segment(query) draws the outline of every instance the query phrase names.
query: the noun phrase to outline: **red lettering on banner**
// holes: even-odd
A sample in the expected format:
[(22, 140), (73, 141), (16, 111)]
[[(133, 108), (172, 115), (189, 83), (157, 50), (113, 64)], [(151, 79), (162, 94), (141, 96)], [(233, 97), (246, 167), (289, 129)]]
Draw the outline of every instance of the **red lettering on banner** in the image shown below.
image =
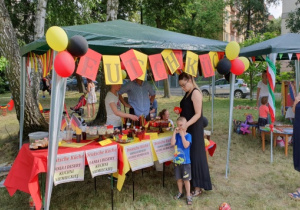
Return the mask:
[(164, 80), (162, 79), (167, 79), (168, 75), (166, 71), (165, 67), (161, 54), (157, 54), (148, 56), (149, 57), (149, 61), (151, 66), (155, 81)]
[(183, 61), (182, 50), (172, 50), (175, 55), (178, 62), (180, 66), (176, 69), (178, 69), (182, 70), (183, 68)]
[(214, 74), (214, 72), (210, 58), (208, 54), (203, 54), (205, 55), (199, 55), (200, 62), (203, 75), (205, 78), (210, 77), (212, 77)]
[(76, 73), (82, 76), (90, 79), (95, 82), (98, 71), (98, 69), (101, 59), (102, 55), (99, 53), (90, 49), (88, 49), (87, 53), (83, 56), (80, 59)]
[(139, 77), (143, 74), (143, 72), (137, 59), (134, 53), (133, 49), (132, 49), (120, 55), (120, 57), (126, 69), (131, 81), (134, 80)]

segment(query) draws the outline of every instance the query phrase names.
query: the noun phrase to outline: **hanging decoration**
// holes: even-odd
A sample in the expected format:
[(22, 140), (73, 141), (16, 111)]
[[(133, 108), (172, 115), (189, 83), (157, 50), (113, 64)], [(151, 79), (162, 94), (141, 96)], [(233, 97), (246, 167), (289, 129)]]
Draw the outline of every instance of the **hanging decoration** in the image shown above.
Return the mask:
[(232, 41), (228, 43), (225, 49), (226, 58), (229, 58), (227, 59), (232, 60), (238, 57), (240, 51), (240, 47), (238, 43), (236, 41)]
[(80, 57), (86, 54), (88, 50), (88, 45), (87, 40), (83, 37), (79, 35), (74, 35), (76, 36), (71, 37), (68, 43), (67, 50), (72, 56), (76, 57)]
[(245, 67), (244, 63), (239, 59), (237, 58), (235, 59), (230, 61), (231, 63), (231, 73), (232, 73), (238, 76), (239, 75), (241, 75), (244, 71)]
[(103, 58), (104, 71), (105, 77), (105, 81), (107, 85), (116, 84), (123, 84), (121, 68), (120, 64), (120, 60), (119, 56), (114, 56), (104, 55)]
[(248, 59), (245, 57), (239, 57), (238, 59), (242, 61), (245, 67), (245, 70), (244, 71), (248, 70), (250, 64)]
[(222, 58), (224, 59), (221, 59), (218, 63), (216, 68), (219, 74), (224, 75), (226, 75), (230, 73), (231, 65), (230, 59), (229, 61), (227, 58)]
[(143, 72), (138, 61), (134, 52), (133, 49), (130, 50), (120, 55), (120, 57), (123, 63), (131, 81), (132, 81), (141, 76), (142, 76)]
[(61, 28), (57, 26), (53, 26), (49, 28), (46, 33), (46, 41), (50, 48), (51, 48), (56, 51), (63, 51), (67, 48), (68, 44), (68, 37), (65, 31)]
[(197, 76), (198, 64), (198, 55), (190, 51), (187, 51), (186, 58), (184, 73), (185, 71), (186, 73), (191, 75), (195, 77)]
[(60, 51), (56, 56), (54, 62), (54, 68), (57, 74), (62, 77), (68, 77), (72, 75), (75, 69), (75, 64), (74, 59), (70, 53), (66, 51)]
[(216, 68), (218, 64), (219, 60), (220, 60), (217, 52), (211, 52), (213, 51), (209, 52), (209, 56), (214, 70), (216, 70)]
[(163, 60), (161, 54), (156, 54), (148, 56), (152, 71), (155, 81), (158, 81), (163, 80), (168, 78), (168, 75), (165, 68)]
[(203, 55), (199, 55), (199, 58), (200, 62), (203, 75), (205, 78), (214, 76), (214, 71), (211, 60), (209, 54), (205, 54)]
[(184, 68), (183, 65), (183, 57), (182, 50), (173, 50), (173, 54), (174, 53), (179, 64), (179, 66), (177, 70), (182, 70)]
[(142, 70), (143, 74), (139, 77), (137, 78), (140, 80), (144, 81), (145, 79), (147, 69), (147, 65), (148, 57), (147, 55), (135, 50), (133, 50), (136, 57)]
[(180, 65), (173, 51), (169, 49), (166, 49), (162, 51), (161, 54), (163, 56), (164, 60), (168, 67), (168, 70), (169, 68), (171, 74), (173, 74), (180, 66)]

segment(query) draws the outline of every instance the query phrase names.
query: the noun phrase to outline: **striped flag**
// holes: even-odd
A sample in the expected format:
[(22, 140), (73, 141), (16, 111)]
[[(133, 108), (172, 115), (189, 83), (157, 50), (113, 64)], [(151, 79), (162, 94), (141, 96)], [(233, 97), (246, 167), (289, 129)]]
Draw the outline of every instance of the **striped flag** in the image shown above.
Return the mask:
[(76, 132), (76, 128), (78, 128), (81, 124), (81, 123), (78, 118), (74, 115), (73, 114), (70, 120), (70, 124), (74, 132), (75, 130)]
[(277, 53), (271, 53), (270, 55), (266, 57), (267, 64), (268, 66), (267, 70), (268, 86), (269, 93), (268, 102), (269, 109), (271, 118), (271, 121), (270, 126), (272, 132), (273, 130), (273, 124), (275, 120), (275, 98), (274, 93), (276, 77), (276, 70), (275, 63), (277, 55)]
[(61, 129), (62, 131), (66, 128), (67, 124), (67, 122), (64, 116), (62, 116)]

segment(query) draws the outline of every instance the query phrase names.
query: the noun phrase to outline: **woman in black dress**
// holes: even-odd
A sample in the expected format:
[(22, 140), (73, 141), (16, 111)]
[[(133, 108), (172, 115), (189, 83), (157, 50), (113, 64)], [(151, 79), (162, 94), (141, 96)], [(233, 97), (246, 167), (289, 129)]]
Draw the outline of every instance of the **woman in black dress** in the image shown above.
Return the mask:
[(192, 177), (191, 184), (194, 188), (193, 197), (197, 196), (201, 194), (201, 189), (208, 190), (212, 190), (212, 186), (206, 155), (204, 137), (203, 121), (202, 108), (202, 94), (195, 82), (193, 77), (187, 73), (183, 73), (179, 75), (179, 84), (186, 93), (180, 103), (181, 110), (180, 116), (184, 116), (187, 120), (187, 132), (192, 135), (192, 141), (190, 155), (191, 161)]
[[(293, 129), (293, 161), (295, 170), (299, 171), (300, 173), (300, 102), (299, 104), (300, 98), (300, 92), (295, 99), (293, 106), (293, 110), (295, 114)], [(289, 193), (289, 195), (292, 199), (299, 200), (300, 200), (300, 188), (299, 188), (293, 193)]]

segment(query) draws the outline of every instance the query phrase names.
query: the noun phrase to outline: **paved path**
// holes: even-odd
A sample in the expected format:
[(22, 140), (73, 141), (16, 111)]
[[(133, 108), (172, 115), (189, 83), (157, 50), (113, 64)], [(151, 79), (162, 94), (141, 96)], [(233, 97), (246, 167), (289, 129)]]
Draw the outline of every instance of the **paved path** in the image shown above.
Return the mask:
[[(186, 93), (180, 88), (171, 88), (170, 91), (171, 91), (171, 95), (178, 96), (182, 96)], [(274, 94), (276, 99), (279, 100), (281, 99), (281, 93), (276, 93)], [(164, 95), (164, 90), (158, 90), (156, 91), (157, 95)], [(253, 99), (256, 99), (256, 93), (253, 94)], [(247, 96), (246, 99), (250, 99), (250, 96)], [(228, 96), (221, 96), (224, 97), (230, 97)]]

